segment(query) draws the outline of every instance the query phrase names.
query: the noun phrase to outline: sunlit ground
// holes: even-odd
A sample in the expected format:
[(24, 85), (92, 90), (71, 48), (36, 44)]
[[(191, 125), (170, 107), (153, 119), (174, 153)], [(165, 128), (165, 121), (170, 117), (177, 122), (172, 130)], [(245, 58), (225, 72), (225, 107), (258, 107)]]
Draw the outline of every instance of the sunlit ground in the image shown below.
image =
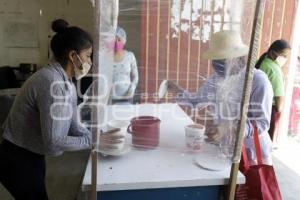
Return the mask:
[(278, 148), (273, 151), (273, 158), (274, 164), (273, 164), (282, 195), (284, 200), (300, 200), (300, 142), (295, 139), (288, 138), (281, 143)]
[(273, 154), (273, 156), (283, 163), (292, 170), (300, 176), (300, 142), (293, 138), (289, 138), (282, 142), (277, 149), (274, 149)]

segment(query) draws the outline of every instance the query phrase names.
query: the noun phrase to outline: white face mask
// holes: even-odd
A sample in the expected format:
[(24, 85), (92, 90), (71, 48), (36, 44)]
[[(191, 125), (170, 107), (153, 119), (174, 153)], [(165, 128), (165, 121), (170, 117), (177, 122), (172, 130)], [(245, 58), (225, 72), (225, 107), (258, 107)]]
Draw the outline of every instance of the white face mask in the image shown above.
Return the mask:
[(75, 66), (74, 70), (75, 72), (75, 76), (76, 80), (78, 80), (82, 78), (87, 75), (91, 67), (91, 65), (89, 63), (85, 62), (83, 63), (78, 55), (76, 53), (76, 55), (80, 61), (81, 63), (81, 68), (83, 69), (78, 69), (80, 68), (74, 65)]
[(282, 67), (286, 64), (287, 60), (287, 58), (282, 56), (278, 56), (275, 61), (279, 64), (280, 67)]

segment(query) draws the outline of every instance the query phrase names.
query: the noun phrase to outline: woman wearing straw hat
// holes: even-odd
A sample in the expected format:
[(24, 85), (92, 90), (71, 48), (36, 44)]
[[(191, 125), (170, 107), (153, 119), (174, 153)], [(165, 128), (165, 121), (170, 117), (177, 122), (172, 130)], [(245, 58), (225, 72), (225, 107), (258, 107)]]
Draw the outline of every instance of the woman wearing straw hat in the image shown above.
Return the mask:
[[(210, 115), (205, 117), (211, 117), (211, 124), (206, 123), (206, 133), (210, 141), (217, 142), (227, 141), (236, 138), (231, 134), (236, 134), (237, 123), (240, 116), (240, 112), (245, 74), (246, 61), (245, 57), (248, 53), (249, 48), (242, 41), (239, 33), (235, 31), (221, 31), (212, 35), (209, 49), (203, 54), (203, 58), (211, 60), (215, 73), (207, 80), (196, 94), (192, 94), (182, 88), (171, 81), (168, 81), (168, 89), (177, 93), (181, 93), (181, 97), (177, 100), (185, 104), (189, 104), (195, 108), (201, 108), (208, 105)], [(264, 164), (272, 164), (271, 155), (272, 143), (267, 131), (269, 130), (272, 102), (273, 94), (271, 85), (267, 77), (262, 71), (254, 69), (254, 73), (249, 105), (248, 116), (246, 123), (245, 138), (244, 143), (247, 151), (248, 157), (252, 164), (256, 164), (256, 159), (255, 150), (252, 137), (253, 133), (253, 129), (251, 123), (255, 122), (259, 131)], [(235, 141), (231, 141), (232, 146)]]
[[(93, 41), (90, 35), (85, 31), (78, 27), (67, 27), (68, 23), (61, 20), (55, 20), (52, 24), (52, 28), (56, 33), (51, 40), (51, 47), (55, 60), (34, 74), (25, 82), (17, 95), (7, 118), (3, 126), (3, 140), (0, 145), (0, 181), (3, 185), (11, 194), (16, 200), (43, 200), (48, 199), (45, 182), (46, 176), (46, 167), (45, 156), (58, 156), (62, 154), (66, 151), (73, 151), (85, 149), (89, 149), (92, 143), (91, 138), (91, 132), (80, 124), (77, 115), (77, 94), (76, 89), (72, 81), (73, 77), (79, 80), (87, 74), (91, 67), (92, 63), (91, 56), (93, 49)], [(101, 134), (99, 140), (109, 146), (121, 142), (110, 134)]]

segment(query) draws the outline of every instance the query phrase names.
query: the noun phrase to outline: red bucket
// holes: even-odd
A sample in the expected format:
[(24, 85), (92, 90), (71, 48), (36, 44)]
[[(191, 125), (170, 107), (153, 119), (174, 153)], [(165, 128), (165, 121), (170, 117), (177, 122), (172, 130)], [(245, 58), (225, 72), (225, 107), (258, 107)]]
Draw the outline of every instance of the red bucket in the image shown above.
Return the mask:
[(132, 142), (133, 146), (140, 148), (148, 148), (152, 149), (158, 146), (159, 142), (160, 128), (160, 119), (150, 116), (140, 116), (132, 119), (127, 131), (132, 134)]

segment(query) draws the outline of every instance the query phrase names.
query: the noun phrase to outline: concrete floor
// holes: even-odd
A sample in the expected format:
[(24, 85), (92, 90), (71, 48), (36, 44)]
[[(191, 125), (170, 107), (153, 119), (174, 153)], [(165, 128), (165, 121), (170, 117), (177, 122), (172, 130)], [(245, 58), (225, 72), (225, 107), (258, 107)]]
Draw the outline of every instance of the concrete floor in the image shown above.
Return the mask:
[[(86, 165), (89, 156), (89, 152), (69, 152), (59, 157), (47, 158), (47, 189), (50, 200), (73, 200), (75, 199), (80, 188), (81, 181)], [(274, 167), (280, 187), (283, 198), (283, 200), (300, 200), (300, 161), (299, 157), (300, 153), (300, 143), (293, 140), (288, 140), (274, 151)], [(0, 199), (3, 200), (14, 200), (13, 199), (0, 183)]]

